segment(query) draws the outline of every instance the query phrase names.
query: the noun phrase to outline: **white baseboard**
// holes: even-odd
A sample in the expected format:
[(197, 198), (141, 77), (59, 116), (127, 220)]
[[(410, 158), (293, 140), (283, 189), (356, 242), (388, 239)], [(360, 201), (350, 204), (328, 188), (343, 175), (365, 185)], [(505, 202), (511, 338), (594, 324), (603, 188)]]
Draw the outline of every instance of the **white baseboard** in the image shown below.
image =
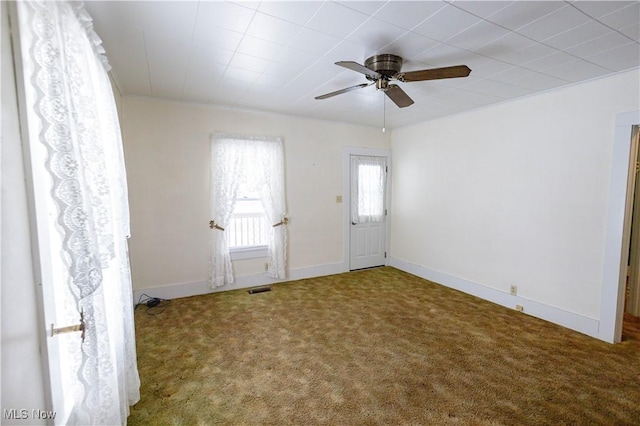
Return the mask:
[(422, 266), (400, 259), (392, 257), (390, 263), (393, 267), (444, 286), (466, 293), (511, 309), (515, 309), (516, 305), (522, 305), (524, 313), (562, 326), (595, 338), (599, 338), (599, 321), (591, 318), (542, 303), (516, 296), (464, 279)]
[(164, 299), (173, 299), (198, 295), (219, 292), (248, 288), (297, 280), (336, 274), (347, 272), (349, 268), (342, 262), (289, 270), (286, 280), (277, 280), (269, 277), (265, 274), (260, 274), (241, 276), (236, 276), (233, 284), (223, 286), (215, 288), (210, 288), (207, 280), (175, 284), (133, 290), (133, 303), (136, 304), (142, 295)]

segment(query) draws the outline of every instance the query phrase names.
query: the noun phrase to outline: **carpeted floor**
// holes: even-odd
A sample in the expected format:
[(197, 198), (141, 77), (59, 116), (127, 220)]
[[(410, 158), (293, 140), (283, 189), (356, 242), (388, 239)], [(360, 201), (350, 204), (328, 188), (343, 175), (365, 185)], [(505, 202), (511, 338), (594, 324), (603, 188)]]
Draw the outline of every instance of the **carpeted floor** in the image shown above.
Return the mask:
[(272, 291), (251, 295), (243, 290), (173, 300), (160, 315), (149, 315), (140, 307), (135, 315), (142, 397), (129, 416), (129, 425), (249, 425), (253, 424), (408, 425), (640, 425), (640, 342), (631, 335), (622, 344), (611, 345), (549, 323), (443, 287), (389, 267), (274, 285)]

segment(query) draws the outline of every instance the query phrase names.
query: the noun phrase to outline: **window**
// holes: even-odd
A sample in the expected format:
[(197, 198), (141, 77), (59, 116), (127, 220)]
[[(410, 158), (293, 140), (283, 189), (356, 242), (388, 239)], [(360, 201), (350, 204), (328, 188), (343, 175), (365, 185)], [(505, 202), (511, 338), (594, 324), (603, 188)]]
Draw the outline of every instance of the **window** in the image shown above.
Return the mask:
[(359, 164), (358, 169), (358, 215), (374, 218), (379, 218), (383, 216), (384, 212), (384, 169), (382, 165), (377, 164), (373, 165), (369, 164)]
[(209, 225), (211, 229), (210, 250), (210, 286), (217, 287), (234, 282), (231, 254), (233, 251), (233, 259), (237, 259), (266, 256), (268, 260), (267, 275), (279, 279), (285, 278), (286, 249), (286, 223), (284, 173), (283, 142), (281, 138), (250, 137), (223, 135), (217, 134), (212, 137), (211, 162), (211, 219)]
[(351, 155), (351, 186), (352, 208), (351, 215), (353, 223), (380, 222), (384, 220), (385, 212), (385, 192), (387, 165), (385, 157), (365, 156)]
[(269, 231), (269, 226), (264, 208), (258, 191), (250, 191), (247, 184), (241, 184), (236, 199), (236, 203), (228, 225), (229, 233), (229, 248), (232, 252), (252, 248), (266, 248), (268, 244)]

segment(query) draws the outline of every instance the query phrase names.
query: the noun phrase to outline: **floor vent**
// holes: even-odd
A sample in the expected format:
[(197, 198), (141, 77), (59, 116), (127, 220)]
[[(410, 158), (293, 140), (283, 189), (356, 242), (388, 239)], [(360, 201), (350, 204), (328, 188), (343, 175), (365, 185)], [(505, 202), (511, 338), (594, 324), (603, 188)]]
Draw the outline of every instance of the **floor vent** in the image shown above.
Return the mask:
[(253, 294), (265, 292), (271, 291), (271, 288), (269, 287), (258, 287), (260, 288), (255, 288), (248, 290), (249, 295), (250, 294)]

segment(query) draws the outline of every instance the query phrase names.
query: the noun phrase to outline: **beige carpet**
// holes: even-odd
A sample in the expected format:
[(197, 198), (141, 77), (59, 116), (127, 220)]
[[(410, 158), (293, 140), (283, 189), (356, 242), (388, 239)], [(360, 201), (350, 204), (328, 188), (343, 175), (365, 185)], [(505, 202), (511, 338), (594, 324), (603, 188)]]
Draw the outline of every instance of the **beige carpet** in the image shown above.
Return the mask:
[(174, 300), (160, 315), (148, 315), (143, 307), (136, 311), (137, 346), (143, 396), (128, 418), (131, 425), (290, 424), (368, 425), (451, 424), (468, 425), (640, 425), (640, 343), (635, 339), (612, 345), (429, 282), (389, 267), (275, 285), (272, 291), (251, 295), (242, 290)]

